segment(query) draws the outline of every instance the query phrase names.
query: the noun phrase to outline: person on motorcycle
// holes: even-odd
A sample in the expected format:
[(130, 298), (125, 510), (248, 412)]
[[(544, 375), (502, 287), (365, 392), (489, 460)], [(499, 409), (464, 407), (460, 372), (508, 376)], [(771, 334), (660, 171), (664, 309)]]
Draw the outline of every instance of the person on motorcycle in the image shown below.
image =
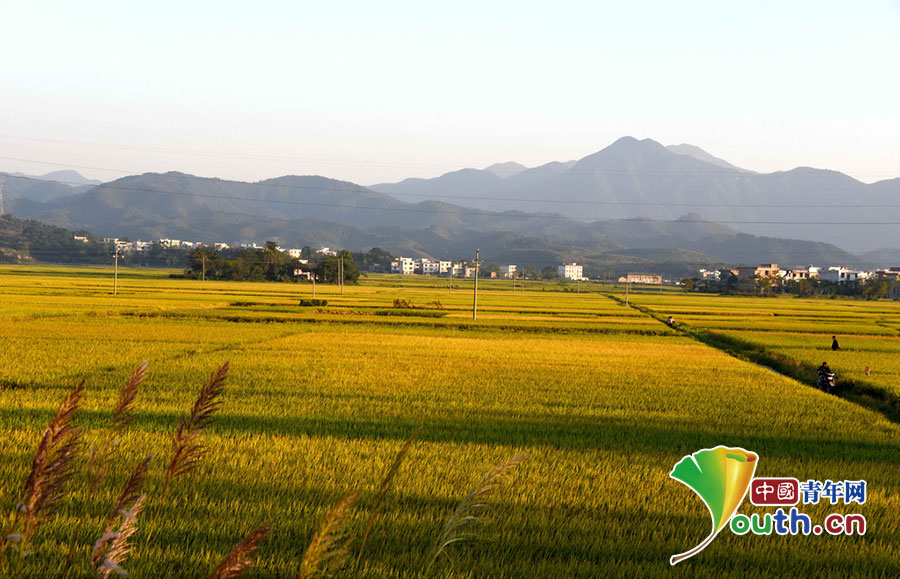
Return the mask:
[(822, 364), (817, 370), (817, 387), (822, 390), (829, 393), (831, 392), (834, 386), (834, 379), (835, 373), (830, 368), (824, 360)]

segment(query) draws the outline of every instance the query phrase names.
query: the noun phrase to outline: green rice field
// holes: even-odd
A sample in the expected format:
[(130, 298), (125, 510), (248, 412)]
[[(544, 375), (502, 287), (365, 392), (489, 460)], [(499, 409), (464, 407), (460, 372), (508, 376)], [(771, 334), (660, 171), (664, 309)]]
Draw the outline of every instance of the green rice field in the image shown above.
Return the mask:
[[(238, 541), (265, 522), (273, 525), (245, 571), (246, 576), (293, 577), (300, 573), (307, 548), (332, 507), (355, 488), (360, 491), (355, 507), (346, 513), (347, 563), (335, 571), (341, 577), (643, 577), (900, 576), (900, 427), (893, 416), (846, 396), (829, 395), (698, 340), (696, 332), (712, 332), (808, 365), (827, 360), (841, 378), (900, 397), (900, 303), (707, 296), (670, 291), (631, 291), (625, 306), (624, 288), (591, 284), (525, 283), (489, 280), (479, 284), (477, 320), (472, 320), (472, 280), (372, 275), (345, 289), (318, 284), (315, 297), (328, 305), (300, 306), (300, 299), (313, 299), (312, 285), (193, 281), (169, 278), (167, 270), (120, 270), (117, 295), (113, 295), (110, 268), (0, 267), (0, 522), (11, 525), (42, 433), (71, 387), (85, 380), (84, 400), (74, 419), (85, 439), (55, 509), (35, 531), (27, 556), (7, 545), (2, 570), (9, 576), (97, 576), (91, 553), (133, 468), (149, 455), (144, 502), (123, 568), (133, 577), (207, 577)], [(868, 481), (864, 505), (799, 505), (816, 521), (834, 512), (860, 512), (869, 521), (865, 536), (739, 536), (726, 529), (703, 552), (673, 567), (668, 558), (696, 546), (710, 531), (710, 513), (691, 490), (668, 476), (684, 455), (720, 445), (745, 448), (760, 455), (756, 476)], [(193, 470), (165, 484), (176, 430), (211, 372), (226, 361), (230, 364), (222, 405), (201, 437), (207, 452)], [(457, 506), (492, 467), (522, 453), (527, 456), (487, 495), (482, 522), (435, 560), (437, 540)], [(110, 416), (131, 371), (145, 359), (149, 368), (134, 405), (134, 420), (122, 430), (109, 456), (109, 476), (90, 489), (90, 448), (100, 449), (110, 430)], [(406, 441), (416, 433), (361, 553), (361, 539), (382, 479)], [(772, 512), (745, 502), (740, 513)], [(831, 335), (838, 335), (843, 350), (831, 353)], [(675, 330), (659, 321), (669, 314), (677, 318)], [(395, 308), (395, 299), (414, 307)]]

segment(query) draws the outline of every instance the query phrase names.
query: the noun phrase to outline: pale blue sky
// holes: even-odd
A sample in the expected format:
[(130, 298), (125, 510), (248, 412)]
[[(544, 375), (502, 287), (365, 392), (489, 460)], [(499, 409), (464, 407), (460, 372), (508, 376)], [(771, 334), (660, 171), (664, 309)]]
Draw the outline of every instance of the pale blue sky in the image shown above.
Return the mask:
[(0, 157), (42, 161), (48, 164), (0, 159), (0, 170), (43, 173), (73, 165), (86, 175), (107, 180), (128, 172), (179, 170), (199, 175), (252, 180), (287, 174), (318, 174), (368, 184), (512, 160), (531, 166), (584, 157), (626, 134), (672, 144), (688, 142), (749, 170), (770, 171), (806, 166), (836, 169), (868, 182), (900, 175), (900, 0), (728, 2), (724, 1), (382, 2), (198, 2), (158, 0), (133, 7), (126, 2), (0, 1)]

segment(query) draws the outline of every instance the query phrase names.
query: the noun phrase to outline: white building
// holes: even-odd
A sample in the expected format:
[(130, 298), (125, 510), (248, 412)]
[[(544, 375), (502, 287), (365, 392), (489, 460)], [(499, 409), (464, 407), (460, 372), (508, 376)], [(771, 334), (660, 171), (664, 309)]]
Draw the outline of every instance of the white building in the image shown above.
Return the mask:
[(290, 249), (283, 250), (283, 251), (288, 254), (291, 258), (298, 259), (300, 258), (302, 253), (302, 249), (292, 248)]
[(558, 276), (563, 279), (574, 280), (581, 280), (585, 279), (583, 275), (583, 266), (577, 264), (573, 262), (574, 263), (559, 265), (557, 269)]
[(327, 247), (323, 247), (316, 252), (325, 256), (337, 256), (337, 252)]
[(177, 248), (181, 246), (181, 241), (176, 239), (163, 238), (158, 241), (159, 245), (165, 248)]
[(74, 235), (74, 240), (77, 241), (84, 243), (89, 243), (89, 240), (87, 236), (84, 236)]
[(833, 266), (819, 272), (819, 279), (826, 281), (837, 283), (845, 283), (859, 281), (865, 279), (869, 276), (868, 272), (849, 269), (842, 266)]
[(517, 270), (517, 266), (511, 264), (506, 267), (505, 271), (501, 270), (504, 278), (515, 278)]
[(449, 261), (439, 261), (439, 274), (445, 274), (450, 273), (453, 267), (453, 262)]
[(416, 264), (415, 259), (403, 257), (398, 257), (393, 261), (391, 263), (391, 272), (397, 274), (410, 275), (414, 273), (416, 268)]
[(431, 275), (440, 273), (440, 262), (425, 259), (421, 259), (421, 272), (427, 275)]
[(789, 281), (798, 282), (812, 279), (818, 276), (819, 268), (812, 266), (806, 267), (798, 267), (785, 270), (783, 277), (784, 281), (788, 282)]
[(712, 270), (700, 269), (699, 274), (700, 279), (705, 280), (720, 280), (720, 271), (716, 270)]

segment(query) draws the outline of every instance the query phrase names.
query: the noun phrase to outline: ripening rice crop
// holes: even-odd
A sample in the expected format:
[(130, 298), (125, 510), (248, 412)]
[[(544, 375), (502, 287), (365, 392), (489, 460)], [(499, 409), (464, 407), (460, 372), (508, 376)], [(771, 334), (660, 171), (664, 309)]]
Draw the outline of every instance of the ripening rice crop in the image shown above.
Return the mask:
[[(484, 320), (395, 318), (286, 309), (285, 289), (279, 285), (210, 283), (215, 300), (196, 282), (141, 277), (142, 296), (136, 312), (119, 309), (118, 296), (105, 296), (109, 315), (37, 319), (0, 325), (4, 341), (13, 339), (22, 358), (49, 364), (21, 387), (0, 390), (0, 422), (5, 438), (0, 465), (0, 506), (9, 512), (16, 504), (41, 432), (76, 379), (85, 378), (84, 402), (76, 423), (83, 428), (86, 446), (102, 446), (110, 416), (129, 373), (144, 358), (150, 363), (134, 405), (134, 418), (120, 434), (108, 477), (89, 493), (85, 453), (55, 515), (45, 521), (33, 539), (36, 555), (28, 569), (60, 570), (75, 538), (74, 569), (85, 573), (98, 530), (136, 465), (151, 455), (143, 488), (147, 494), (124, 568), (134, 576), (208, 576), (243, 538), (272, 523), (248, 559), (254, 574), (285, 577), (301, 572), (307, 547), (328, 528), (353, 539), (348, 576), (654, 576), (891, 575), (896, 569), (900, 480), (896, 475), (900, 429), (883, 416), (722, 353), (602, 295), (531, 291), (517, 297), (504, 288), (485, 289)], [(759, 475), (824, 479), (859, 478), (869, 481), (866, 537), (742, 537), (723, 532), (705, 552), (671, 570), (667, 559), (708, 532), (709, 516), (694, 494), (667, 476), (683, 455), (721, 444), (742, 447), (760, 453)], [(227, 360), (230, 366), (220, 408), (202, 434), (207, 453), (194, 469), (166, 486), (174, 435), (211, 371)], [(453, 312), (464, 313), (465, 296), (440, 296), (446, 287), (389, 287), (386, 276), (370, 286), (318, 289), (333, 310), (371, 311), (402, 297), (419, 304), (439, 300)], [(478, 540), (447, 546), (447, 557), (432, 558), (454, 510), (491, 467), (519, 454), (527, 455), (488, 496), (485, 523), (474, 529)], [(385, 473), (416, 430), (358, 562), (354, 559)], [(62, 270), (47, 278), (77, 280), (95, 293), (99, 282)], [(10, 368), (5, 380), (27, 371), (25, 363)], [(808, 509), (813, 517), (830, 513), (826, 504)], [(17, 293), (27, 319), (28, 292)], [(257, 302), (260, 306), (232, 306), (233, 302)]]

